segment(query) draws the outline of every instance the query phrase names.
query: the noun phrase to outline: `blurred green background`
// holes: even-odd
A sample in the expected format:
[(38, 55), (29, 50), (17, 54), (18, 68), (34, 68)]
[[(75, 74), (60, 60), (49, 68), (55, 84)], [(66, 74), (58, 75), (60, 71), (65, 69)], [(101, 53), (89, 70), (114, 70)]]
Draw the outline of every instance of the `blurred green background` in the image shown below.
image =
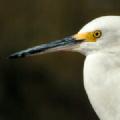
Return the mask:
[(12, 60), (7, 60), (6, 57), (12, 53), (26, 48), (53, 40), (61, 38), (75, 33), (85, 24), (89, 21), (96, 17), (107, 15), (120, 15), (120, 0), (1, 0), (0, 3), (0, 120), (98, 120), (98, 119), (89, 102), (83, 86), (83, 72), (82, 74), (84, 59), (85, 57), (78, 53), (66, 53), (68, 52), (60, 53), (62, 52), (57, 53), (47, 54), (39, 56), (35, 56), (24, 59)]

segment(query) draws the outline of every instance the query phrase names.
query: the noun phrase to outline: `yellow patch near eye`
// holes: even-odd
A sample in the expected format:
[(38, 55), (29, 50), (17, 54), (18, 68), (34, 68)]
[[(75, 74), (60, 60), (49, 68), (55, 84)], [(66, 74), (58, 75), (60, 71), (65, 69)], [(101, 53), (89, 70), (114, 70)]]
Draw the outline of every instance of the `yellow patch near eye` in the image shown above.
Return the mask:
[(85, 39), (85, 41), (90, 42), (96, 42), (96, 39), (98, 38), (94, 37), (93, 33), (95, 32), (88, 32), (86, 33), (81, 33), (83, 34), (78, 33), (73, 36), (76, 40), (80, 40)]

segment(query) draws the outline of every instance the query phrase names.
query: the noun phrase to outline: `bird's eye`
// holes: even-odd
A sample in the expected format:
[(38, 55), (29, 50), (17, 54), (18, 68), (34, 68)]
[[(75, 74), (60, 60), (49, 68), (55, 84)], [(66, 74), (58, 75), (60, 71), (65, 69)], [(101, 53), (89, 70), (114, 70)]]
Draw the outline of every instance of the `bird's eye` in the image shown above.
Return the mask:
[(99, 30), (97, 30), (93, 32), (93, 37), (96, 38), (100, 38), (102, 34), (103, 33)]

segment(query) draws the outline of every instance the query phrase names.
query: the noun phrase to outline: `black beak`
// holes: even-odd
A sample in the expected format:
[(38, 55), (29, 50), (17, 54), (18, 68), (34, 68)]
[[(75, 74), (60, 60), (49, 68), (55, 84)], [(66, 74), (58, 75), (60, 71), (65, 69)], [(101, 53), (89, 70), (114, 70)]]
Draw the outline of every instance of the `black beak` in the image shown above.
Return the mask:
[(27, 50), (23, 50), (19, 52), (14, 53), (7, 58), (12, 59), (13, 59), (25, 57), (34, 55), (38, 54), (42, 54), (50, 52), (54, 52), (58, 51), (67, 50), (67, 51), (72, 49), (73, 46), (83, 41), (81, 40), (79, 41), (75, 40), (75, 38), (71, 36), (69, 37), (67, 37), (63, 39), (54, 41), (52, 42), (50, 42), (46, 44), (41, 44), (41, 45), (26, 49)]

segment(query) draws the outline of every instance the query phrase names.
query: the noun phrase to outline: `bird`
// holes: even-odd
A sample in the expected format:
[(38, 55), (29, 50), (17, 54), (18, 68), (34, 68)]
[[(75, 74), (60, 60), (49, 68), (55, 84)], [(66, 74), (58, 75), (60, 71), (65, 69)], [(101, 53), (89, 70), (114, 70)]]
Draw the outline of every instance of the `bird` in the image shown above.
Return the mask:
[(93, 108), (100, 120), (120, 120), (120, 16), (113, 15), (109, 15), (107, 16), (102, 16), (94, 19), (89, 22), (80, 29), (80, 31), (75, 34), (72, 35), (59, 40), (54, 41), (43, 44), (14, 53), (9, 56), (10, 59), (22, 58), (34, 55), (48, 53), (59, 51), (63, 51), (78, 52), (85, 56), (84, 66), (83, 70), (84, 86), (89, 99), (91, 104)]

